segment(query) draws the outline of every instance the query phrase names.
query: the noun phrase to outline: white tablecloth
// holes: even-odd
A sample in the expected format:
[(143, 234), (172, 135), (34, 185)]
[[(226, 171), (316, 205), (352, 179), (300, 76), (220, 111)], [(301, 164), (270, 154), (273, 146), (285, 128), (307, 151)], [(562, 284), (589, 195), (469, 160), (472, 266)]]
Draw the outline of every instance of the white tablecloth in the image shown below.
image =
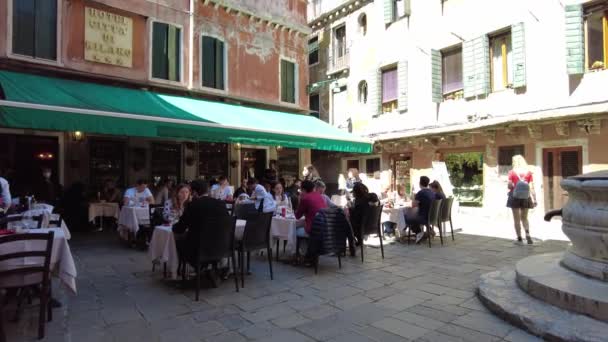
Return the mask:
[(150, 220), (149, 213), (149, 206), (141, 207), (132, 207), (124, 206), (120, 211), (118, 222), (118, 231), (120, 235), (123, 239), (128, 240), (129, 238), (129, 234), (135, 235), (139, 229), (139, 225), (149, 224)]
[[(43, 228), (41, 229), (30, 229), (28, 233), (46, 233), (53, 229), (54, 233), (54, 239), (51, 257), (51, 269), (54, 275), (58, 277), (62, 282), (66, 286), (76, 295), (76, 280), (77, 273), (75, 265), (68, 242), (63, 229), (59, 228)], [(21, 241), (9, 243), (3, 246), (2, 253), (12, 253), (22, 251), (28, 251), (44, 249), (44, 241), (30, 241)], [(5, 270), (21, 266), (39, 264), (41, 258), (22, 258), (20, 259), (12, 259), (10, 261), (0, 261), (0, 270)], [(0, 287), (17, 287), (30, 282), (32, 280), (36, 280), (34, 275), (19, 276), (0, 279)]]
[(284, 218), (280, 216), (275, 216), (272, 220), (271, 229), (270, 231), (271, 239), (276, 239), (280, 240), (287, 241), (286, 252), (290, 254), (295, 254), (296, 248), (296, 243), (297, 235), (296, 237), (297, 223), (298, 221), (294, 218)]
[[(172, 279), (177, 278), (177, 271), (179, 262), (175, 240), (175, 238), (172, 230), (172, 226), (168, 225), (164, 225), (155, 227), (148, 251), (149, 256), (153, 262), (167, 263), (167, 269)], [(246, 223), (246, 220), (236, 220), (235, 239), (238, 240), (242, 239), (243, 234)]]
[(112, 217), (118, 220), (120, 211), (118, 203), (111, 203), (107, 202), (103, 203), (99, 202), (100, 203), (91, 203), (89, 206), (89, 213), (88, 215), (89, 221), (94, 221), (98, 217)]
[[(43, 214), (43, 218), (41, 227), (44, 228), (61, 228), (67, 240), (71, 239), (71, 234), (64, 220), (61, 221), (61, 225), (58, 227), (57, 226), (53, 227), (50, 226), (50, 219), (55, 221), (59, 219), (60, 214), (50, 214), (45, 212)], [(37, 228), (37, 223), (31, 220), (33, 216), (17, 215), (18, 216), (23, 216), (25, 222), (21, 221), (16, 222), (22, 222), (30, 228)], [(16, 216), (14, 215), (8, 215), (11, 216)]]
[(402, 232), (406, 226), (405, 218), (405, 214), (409, 207), (399, 207), (395, 208), (385, 208), (382, 213), (381, 220), (382, 223), (387, 222), (391, 222), (396, 223), (398, 232)]

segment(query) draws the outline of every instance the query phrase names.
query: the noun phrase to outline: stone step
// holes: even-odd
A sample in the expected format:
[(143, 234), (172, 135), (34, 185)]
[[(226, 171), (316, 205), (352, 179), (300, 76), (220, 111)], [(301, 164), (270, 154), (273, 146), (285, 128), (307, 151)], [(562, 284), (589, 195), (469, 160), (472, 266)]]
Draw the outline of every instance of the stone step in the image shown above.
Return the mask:
[(530, 296), (517, 285), (515, 271), (514, 269), (504, 269), (488, 273), (481, 276), (478, 291), (479, 298), (492, 312), (510, 323), (546, 340), (554, 341), (605, 342), (608, 336), (608, 324), (581, 314), (574, 313), (543, 302)]
[(519, 261), (516, 265), (516, 281), (525, 292), (538, 299), (566, 310), (577, 312), (608, 323), (608, 283), (579, 274), (560, 265), (563, 253), (552, 253), (530, 256)]

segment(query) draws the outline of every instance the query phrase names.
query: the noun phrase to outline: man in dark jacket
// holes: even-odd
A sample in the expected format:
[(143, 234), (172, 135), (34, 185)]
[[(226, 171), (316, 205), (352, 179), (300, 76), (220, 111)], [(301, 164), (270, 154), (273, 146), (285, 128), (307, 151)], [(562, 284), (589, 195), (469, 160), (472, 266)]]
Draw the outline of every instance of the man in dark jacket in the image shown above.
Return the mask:
[(203, 236), (213, 236), (212, 230), (218, 228), (213, 226), (209, 225), (210, 219), (220, 216), (229, 216), (225, 203), (222, 201), (208, 196), (209, 187), (207, 183), (201, 180), (196, 180), (191, 183), (192, 194), (194, 199), (186, 208), (178, 223), (173, 226), (173, 232), (177, 235), (183, 235), (176, 242), (179, 255), (193, 265), (196, 261), (198, 246)]

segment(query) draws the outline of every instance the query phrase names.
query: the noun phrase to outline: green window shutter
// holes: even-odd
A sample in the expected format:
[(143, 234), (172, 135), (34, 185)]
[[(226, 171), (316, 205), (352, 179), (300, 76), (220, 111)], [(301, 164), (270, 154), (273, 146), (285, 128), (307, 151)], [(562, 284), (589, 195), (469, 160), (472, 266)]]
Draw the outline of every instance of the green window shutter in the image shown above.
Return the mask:
[(489, 47), (489, 39), (487, 35), (476, 38), (473, 43), (474, 47), (475, 82), (474, 93), (475, 96), (486, 95), (490, 92), (490, 70)]
[(513, 87), (516, 88), (524, 87), (526, 84), (526, 64), (525, 35), (524, 24), (525, 23), (522, 22), (512, 25), (511, 30), (512, 40), (512, 61), (513, 65), (512, 67), (513, 75)]
[(475, 97), (475, 70), (474, 49), (473, 40), (463, 42), (462, 47), (463, 79), (464, 97), (466, 98)]
[(382, 74), (380, 69), (375, 69), (370, 72), (370, 76), (368, 78), (368, 101), (369, 111), (373, 116), (378, 115), (382, 113), (381, 104), (382, 106)]
[(398, 109), (400, 112), (404, 112), (408, 110), (408, 92), (409, 94), (408, 85), (408, 61), (403, 60), (398, 62)]
[(436, 103), (441, 103), (443, 99), (442, 86), (442, 56), (440, 51), (436, 50), (431, 50), (431, 60), (432, 82), (432, 101)]
[(393, 22), (394, 20), (394, 0), (383, 0), (384, 2), (384, 20), (385, 24), (389, 24)]
[(57, 56), (56, 51), (57, 53), (57, 4), (56, 0), (36, 0), (35, 23), (35, 57), (52, 60), (56, 60)]
[(172, 25), (168, 25), (168, 49), (167, 47), (168, 55), (168, 79), (172, 81), (180, 81), (180, 50), (181, 46), (180, 33), (180, 29)]
[(202, 41), (202, 84), (204, 87), (208, 87), (215, 88), (215, 73), (216, 55), (215, 50), (216, 48), (215, 39), (207, 36), (203, 36)]
[(217, 89), (224, 89), (224, 59), (225, 53), (224, 46), (224, 42), (216, 39), (215, 50), (215, 84)]
[(285, 60), (281, 60), (281, 101), (291, 103), (295, 103), (295, 64)]
[(582, 74), (585, 70), (584, 64), (585, 58), (584, 33), (583, 16), (583, 8), (581, 4), (575, 5), (565, 5), (565, 18), (566, 22), (565, 26), (566, 56), (567, 70), (568, 74)]
[(153, 24), (152, 53), (152, 77), (162, 79), (168, 79), (167, 49), (168, 33), (168, 25), (163, 23), (155, 22)]

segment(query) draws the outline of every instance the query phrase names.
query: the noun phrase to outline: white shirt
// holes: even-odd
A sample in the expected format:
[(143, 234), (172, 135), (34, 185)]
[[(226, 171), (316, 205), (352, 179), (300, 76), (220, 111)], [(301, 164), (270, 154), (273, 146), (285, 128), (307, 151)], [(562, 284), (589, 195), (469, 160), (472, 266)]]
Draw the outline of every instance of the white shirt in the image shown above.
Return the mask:
[(12, 200), (10, 192), (9, 184), (7, 180), (1, 177), (0, 178), (0, 186), (2, 190), (1, 196), (2, 198), (2, 203), (0, 207), (3, 208), (8, 208), (12, 205)]
[(134, 202), (134, 204), (146, 203), (146, 199), (153, 196), (150, 190), (146, 187), (144, 191), (140, 192), (137, 191), (137, 188), (130, 188), (125, 191), (124, 197), (126, 197), (130, 199), (130, 201)]
[(212, 186), (210, 191), (211, 197), (221, 200), (232, 199), (233, 195), (233, 191), (232, 187), (227, 185), (222, 191), (220, 184), (216, 184)]
[(255, 189), (253, 193), (256, 199), (255, 203), (256, 209), (260, 210), (259, 209), (260, 204), (262, 199), (264, 199), (263, 208), (263, 213), (275, 212), (276, 208), (276, 203), (272, 195), (266, 191), (264, 187), (258, 184)]

